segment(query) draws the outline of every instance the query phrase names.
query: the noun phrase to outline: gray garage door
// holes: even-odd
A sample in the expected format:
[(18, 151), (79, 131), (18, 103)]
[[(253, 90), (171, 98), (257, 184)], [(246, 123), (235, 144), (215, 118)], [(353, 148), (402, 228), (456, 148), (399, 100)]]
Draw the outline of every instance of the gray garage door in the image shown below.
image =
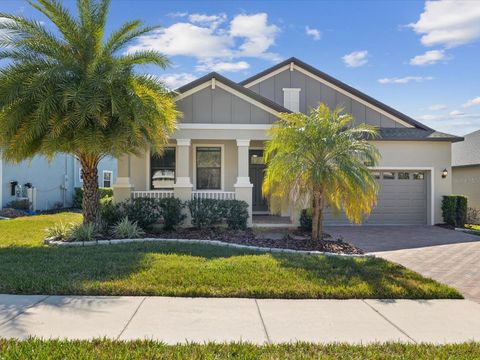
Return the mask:
[[(388, 224), (423, 225), (427, 224), (427, 173), (420, 171), (403, 171), (379, 171), (374, 173), (378, 180), (380, 187), (378, 195), (377, 205), (370, 215), (364, 222), (364, 224)], [(348, 223), (344, 215), (333, 217), (327, 209), (326, 214), (326, 224), (343, 224)]]

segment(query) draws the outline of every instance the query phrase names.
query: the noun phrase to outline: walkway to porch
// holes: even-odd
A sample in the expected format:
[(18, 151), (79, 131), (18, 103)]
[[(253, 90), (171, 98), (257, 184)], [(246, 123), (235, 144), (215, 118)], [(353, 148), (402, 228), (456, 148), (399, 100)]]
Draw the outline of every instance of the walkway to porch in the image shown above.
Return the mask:
[(290, 217), (287, 217), (275, 215), (263, 215), (265, 214), (259, 215), (253, 214), (252, 221), (254, 227), (268, 227), (274, 228), (276, 227), (281, 228), (285, 228), (296, 227), (291, 222)]

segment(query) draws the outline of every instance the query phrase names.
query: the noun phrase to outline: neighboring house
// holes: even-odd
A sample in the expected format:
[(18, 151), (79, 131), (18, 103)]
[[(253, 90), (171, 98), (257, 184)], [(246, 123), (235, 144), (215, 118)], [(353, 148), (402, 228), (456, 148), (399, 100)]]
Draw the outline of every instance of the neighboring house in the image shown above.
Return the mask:
[(462, 194), (467, 196), (469, 207), (480, 209), (480, 129), (464, 136), (464, 141), (452, 145), (452, 170), (453, 192), (456, 194)]
[[(155, 197), (175, 196), (184, 200), (201, 197), (225, 199), (232, 198), (246, 201), (250, 206), (250, 213), (269, 213), (268, 202), (262, 197), (261, 186), (263, 180), (264, 166), (262, 158), (264, 143), (268, 138), (267, 131), (282, 112), (305, 112), (323, 102), (331, 107), (342, 106), (359, 121), (379, 126), (381, 138), (374, 141), (382, 156), (379, 166), (372, 170), (378, 178), (381, 187), (377, 206), (365, 224), (432, 224), (442, 222), (441, 205), (442, 196), (453, 192), (451, 176), (441, 177), (444, 170), (451, 174), (451, 143), (463, 140), (458, 137), (438, 132), (426, 126), (295, 58), (291, 58), (239, 83), (234, 82), (216, 73), (209, 74), (178, 89), (177, 107), (184, 114), (179, 120), (178, 127), (162, 157), (153, 156), (148, 148), (141, 156), (124, 156), (119, 161), (117, 182), (114, 187), (114, 196), (117, 201), (130, 197), (150, 196)], [(342, 223), (346, 221), (343, 217), (335, 219), (328, 215), (327, 223)], [(291, 214), (287, 204), (282, 212), (284, 216)], [(299, 219), (294, 213), (292, 219)]]
[[(50, 161), (43, 157), (38, 156), (30, 161), (24, 161), (17, 164), (12, 164), (0, 159), (0, 208), (7, 207), (10, 202), (16, 200), (23, 198), (28, 198), (33, 204), (35, 210), (45, 210), (71, 206), (75, 187), (81, 187), (82, 183), (80, 177), (80, 167), (77, 160), (71, 155), (64, 154), (56, 156)], [(103, 186), (107, 185), (112, 186), (116, 177), (116, 159), (109, 157), (102, 160), (99, 165), (99, 185)], [(29, 186), (34, 190), (28, 191)]]

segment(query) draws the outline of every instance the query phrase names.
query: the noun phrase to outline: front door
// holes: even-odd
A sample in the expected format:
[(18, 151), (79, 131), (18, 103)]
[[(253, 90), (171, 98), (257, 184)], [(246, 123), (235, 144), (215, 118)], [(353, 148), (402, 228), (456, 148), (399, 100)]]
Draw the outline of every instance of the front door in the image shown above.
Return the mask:
[(263, 212), (268, 211), (268, 205), (266, 200), (262, 194), (262, 185), (264, 177), (264, 172), (265, 168), (263, 160), (263, 150), (249, 150), (249, 174), (250, 180), (253, 185), (252, 202), (252, 208), (253, 212)]

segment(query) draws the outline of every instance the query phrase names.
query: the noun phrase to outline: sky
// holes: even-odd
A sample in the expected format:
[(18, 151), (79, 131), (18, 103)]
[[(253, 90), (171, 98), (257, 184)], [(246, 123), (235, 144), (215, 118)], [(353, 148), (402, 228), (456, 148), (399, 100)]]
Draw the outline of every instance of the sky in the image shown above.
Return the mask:
[[(176, 88), (213, 70), (235, 81), (243, 80), (289, 57), (294, 56), (437, 130), (461, 136), (480, 128), (480, 0), (452, 1), (220, 1), (112, 0), (107, 31), (111, 32), (127, 20), (139, 19), (148, 25), (162, 25), (160, 29), (132, 44), (123, 51), (130, 52), (140, 49), (155, 49), (167, 55), (173, 64), (165, 71), (149, 68), (141, 70), (159, 76), (170, 88)], [(54, 27), (25, 1), (0, 0), (0, 12), (13, 13), (42, 21), (49, 27)], [(74, 11), (76, 4), (72, 1), (66, 0), (62, 2)]]

